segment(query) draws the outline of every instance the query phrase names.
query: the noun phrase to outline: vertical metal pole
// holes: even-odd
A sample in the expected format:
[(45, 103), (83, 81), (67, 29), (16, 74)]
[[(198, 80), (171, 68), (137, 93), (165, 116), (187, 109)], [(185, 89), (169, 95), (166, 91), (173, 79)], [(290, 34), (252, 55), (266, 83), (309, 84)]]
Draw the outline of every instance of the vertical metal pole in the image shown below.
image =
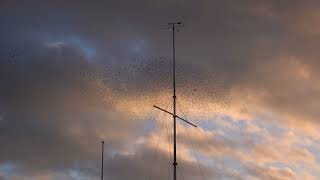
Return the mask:
[(101, 164), (102, 162), (101, 167), (101, 180), (103, 180), (104, 166), (104, 141), (102, 141), (101, 145), (102, 143), (102, 154), (101, 155), (102, 159)]
[(173, 115), (174, 113), (173, 117), (174, 137), (174, 148), (173, 146), (174, 154), (174, 161), (173, 163), (174, 167), (174, 171), (173, 175), (174, 175), (173, 179), (176, 180), (177, 178), (176, 170), (177, 166), (176, 153), (176, 80), (175, 63), (175, 23), (172, 24), (173, 42), (173, 62)]

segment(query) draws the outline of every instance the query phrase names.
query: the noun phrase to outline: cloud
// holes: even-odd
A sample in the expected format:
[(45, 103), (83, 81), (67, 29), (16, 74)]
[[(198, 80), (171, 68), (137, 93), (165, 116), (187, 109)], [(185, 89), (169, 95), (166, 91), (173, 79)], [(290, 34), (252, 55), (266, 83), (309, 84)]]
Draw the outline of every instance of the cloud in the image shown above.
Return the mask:
[(252, 174), (256, 175), (257, 178), (264, 179), (280, 180), (281, 179), (292, 179), (296, 177), (294, 172), (290, 169), (286, 168), (283, 169), (270, 167), (265, 167), (253, 166), (255, 167), (251, 167), (251, 170)]
[[(137, 1), (114, 1), (90, 3), (82, 1), (76, 3), (33, 1), (26, 3), (15, 1), (2, 1), (0, 8), (0, 22), (4, 25), (0, 32), (0, 84), (0, 146), (4, 147), (0, 156), (0, 164), (13, 163), (17, 168), (16, 176), (41, 176), (48, 171), (52, 174), (61, 172), (65, 175), (48, 175), (48, 179), (69, 179), (71, 173), (67, 170), (84, 171), (89, 177), (98, 175), (99, 143), (102, 138), (107, 142), (106, 153), (107, 174), (112, 179), (127, 179), (134, 172), (140, 178), (151, 173), (145, 170), (153, 164), (149, 156), (164, 156), (163, 167), (168, 166), (168, 148), (163, 148), (159, 154), (155, 153), (152, 145), (148, 146), (144, 144), (165, 131), (150, 132), (141, 128), (155, 113), (152, 109), (153, 104), (167, 105), (171, 99), (171, 41), (169, 32), (161, 29), (169, 22), (182, 19), (186, 25), (177, 35), (177, 64), (178, 112), (202, 126), (208, 120), (225, 122), (216, 124), (219, 131), (201, 129), (199, 134), (191, 130), (192, 137), (188, 137), (188, 132), (180, 132), (179, 137), (182, 149), (191, 149), (189, 139), (196, 142), (200, 156), (210, 157), (210, 163), (203, 160), (200, 165), (211, 177), (240, 179), (247, 176), (241, 170), (256, 178), (293, 179), (299, 176), (292, 169), (269, 166), (261, 163), (280, 162), (292, 166), (298, 162), (316, 165), (317, 158), (307, 149), (281, 140), (277, 145), (275, 139), (270, 140), (268, 134), (274, 131), (258, 125), (260, 121), (277, 124), (286, 130), (302, 132), (315, 139), (319, 138), (318, 130), (319, 104), (318, 93), (319, 69), (317, 8), (318, 2), (310, 0), (306, 2), (296, 1), (204, 1), (197, 3), (190, 1), (166, 1), (158, 2), (141, 0)], [(193, 153), (184, 150), (181, 157), (192, 180), (202, 175), (195, 172), (196, 166), (188, 157)], [(231, 169), (211, 167), (207, 164), (227, 163)], [(131, 148), (139, 139), (143, 142), (138, 152)], [(156, 168), (158, 177), (163, 179), (163, 172)], [(248, 152), (252, 152), (256, 159), (248, 159)], [(220, 116), (227, 116), (234, 120), (228, 122)], [(119, 173), (120, 166), (128, 173)], [(264, 142), (257, 143), (254, 137)], [(302, 169), (294, 169), (303, 172), (309, 173)], [(248, 161), (253, 164), (246, 167)], [(169, 139), (162, 142), (169, 144)], [(285, 159), (286, 155), (294, 157)]]
[(95, 77), (95, 72), (90, 66), (81, 49), (66, 43), (48, 46), (40, 41), (36, 42), (30, 42), (27, 53), (21, 56), (16, 64), (10, 64), (5, 60), (10, 57), (2, 56), (1, 67), (1, 88), (0, 93), (1, 98), (0, 109), (6, 114), (0, 122), (2, 151), (0, 158), (1, 163), (12, 163), (23, 172), (30, 173), (55, 169), (74, 168), (88, 163), (96, 167), (92, 160), (98, 158), (99, 142), (103, 139), (108, 143), (113, 142), (107, 147), (107, 152), (122, 147), (125, 141), (129, 141), (131, 135), (137, 133), (135, 129), (140, 124), (134, 121), (134, 117), (130, 117), (128, 113), (119, 111), (112, 106), (112, 100), (110, 90), (94, 78), (88, 79), (89, 76)]

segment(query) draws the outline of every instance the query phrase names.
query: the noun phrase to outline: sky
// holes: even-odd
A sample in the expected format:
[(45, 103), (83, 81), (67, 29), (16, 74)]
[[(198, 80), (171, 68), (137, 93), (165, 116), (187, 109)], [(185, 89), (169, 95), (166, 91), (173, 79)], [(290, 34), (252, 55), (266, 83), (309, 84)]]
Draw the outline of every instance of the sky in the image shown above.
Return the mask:
[(185, 24), (176, 35), (177, 93), (177, 114), (200, 127), (194, 128), (178, 121), (177, 132), (178, 178), (186, 180), (261, 180), (313, 180), (320, 179), (320, 127), (318, 118), (320, 114), (320, 52), (317, 47), (320, 42), (320, 1), (314, 0), (156, 0), (55, 1), (33, 0), (24, 1), (1, 0), (0, 8), (0, 180), (84, 180), (99, 179), (101, 162), (101, 141), (105, 142), (104, 176), (108, 180), (155, 180), (172, 179), (172, 117), (154, 108), (153, 104), (172, 111), (172, 82), (171, 33), (166, 23), (181, 21)]

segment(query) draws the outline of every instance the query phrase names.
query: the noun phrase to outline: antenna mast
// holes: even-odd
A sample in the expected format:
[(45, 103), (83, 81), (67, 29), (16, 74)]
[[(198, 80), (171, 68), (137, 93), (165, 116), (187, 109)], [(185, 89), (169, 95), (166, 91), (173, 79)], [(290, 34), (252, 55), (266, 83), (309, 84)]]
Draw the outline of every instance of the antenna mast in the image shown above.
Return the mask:
[(103, 174), (104, 176), (103, 172), (104, 174), (104, 141), (101, 142), (102, 150), (101, 154), (102, 152), (101, 157), (101, 180), (103, 180), (104, 179)]
[(197, 127), (197, 126), (182, 118), (176, 115), (176, 103), (177, 99), (176, 94), (176, 71), (175, 64), (176, 66), (175, 57), (175, 32), (179, 26), (180, 27), (184, 25), (180, 22), (175, 22), (173, 23), (168, 23), (169, 26), (172, 31), (172, 50), (173, 70), (173, 113), (154, 105), (154, 107), (173, 116), (173, 180), (177, 180), (177, 164), (178, 166), (176, 155), (176, 120), (177, 118), (192, 126)]
[(174, 169), (173, 174), (174, 178), (172, 179), (176, 180), (177, 173), (176, 172), (177, 165), (176, 152), (176, 76), (175, 59), (175, 34), (176, 26), (179, 26), (183, 23), (179, 22), (176, 22), (178, 23), (171, 23), (167, 24), (172, 26), (172, 50), (173, 68), (173, 132), (174, 136), (173, 139), (174, 143), (173, 148), (174, 152), (173, 153), (173, 163)]

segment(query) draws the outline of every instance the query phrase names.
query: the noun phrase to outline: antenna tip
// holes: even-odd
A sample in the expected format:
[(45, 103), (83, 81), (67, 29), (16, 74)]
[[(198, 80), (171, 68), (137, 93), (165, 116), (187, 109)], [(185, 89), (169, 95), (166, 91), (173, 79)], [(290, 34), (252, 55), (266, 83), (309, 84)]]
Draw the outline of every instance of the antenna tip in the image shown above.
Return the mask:
[(102, 141), (102, 145), (104, 142), (105, 141)]

